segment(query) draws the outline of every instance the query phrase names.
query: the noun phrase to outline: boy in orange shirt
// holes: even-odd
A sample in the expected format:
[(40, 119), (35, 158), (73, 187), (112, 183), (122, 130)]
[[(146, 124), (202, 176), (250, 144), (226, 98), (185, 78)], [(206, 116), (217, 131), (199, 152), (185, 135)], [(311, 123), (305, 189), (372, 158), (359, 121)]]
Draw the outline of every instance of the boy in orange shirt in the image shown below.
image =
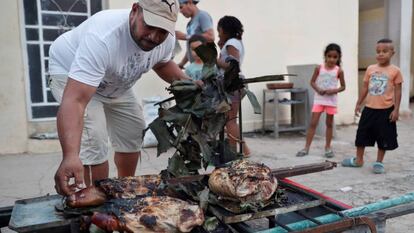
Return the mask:
[(365, 148), (367, 146), (374, 146), (376, 141), (378, 147), (377, 160), (373, 165), (373, 172), (377, 174), (384, 173), (383, 159), (387, 150), (395, 150), (398, 146), (397, 138), (396, 121), (398, 120), (401, 97), (402, 75), (398, 67), (390, 63), (391, 59), (395, 52), (391, 39), (382, 39), (377, 42), (376, 49), (376, 57), (377, 63), (368, 67), (364, 77), (364, 85), (360, 96), (356, 104), (355, 114), (359, 116), (363, 101), (366, 99), (365, 107), (362, 112), (361, 118), (358, 127), (355, 143), (357, 148), (356, 153), (356, 157), (344, 159), (341, 164), (346, 167), (362, 167), (364, 162), (363, 159)]

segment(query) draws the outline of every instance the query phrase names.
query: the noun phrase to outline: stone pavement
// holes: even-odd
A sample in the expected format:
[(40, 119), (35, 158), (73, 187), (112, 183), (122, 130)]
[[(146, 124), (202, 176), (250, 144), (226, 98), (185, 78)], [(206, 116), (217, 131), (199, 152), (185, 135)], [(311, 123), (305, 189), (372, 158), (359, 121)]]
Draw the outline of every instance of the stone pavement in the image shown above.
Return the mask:
[[(413, 139), (414, 125), (414, 118), (399, 120), (398, 125), (398, 132), (399, 148), (386, 154), (384, 162), (386, 170), (385, 174), (379, 175), (373, 174), (371, 164), (376, 158), (376, 148), (367, 148), (364, 168), (345, 168), (340, 165), (334, 170), (300, 176), (291, 179), (316, 190), (328, 196), (353, 206), (359, 206), (389, 198), (397, 197), (410, 192), (414, 192), (414, 143)], [(16, 200), (41, 196), (55, 193), (54, 188), (53, 177), (61, 158), (61, 154), (23, 154), (21, 155), (0, 155), (0, 207), (12, 205)], [(252, 153), (251, 160), (262, 162), (273, 168), (326, 161), (323, 156), (324, 146), (324, 137), (315, 137), (309, 156), (299, 158), (295, 156), (296, 152), (304, 146), (304, 138), (303, 134), (284, 133), (276, 140), (267, 135), (253, 134), (248, 134), (245, 139), (251, 148)], [(354, 156), (355, 150), (353, 145), (356, 131), (356, 125), (337, 126), (337, 136), (332, 143), (336, 156), (330, 160), (340, 163), (344, 157)], [(136, 175), (157, 173), (166, 167), (168, 156), (172, 155), (172, 150), (157, 159), (155, 148), (145, 149)], [(393, 233), (412, 232), (414, 214), (387, 220), (387, 232)], [(110, 177), (116, 175), (113, 161), (111, 161)], [(345, 192), (340, 191), (341, 188), (350, 186), (352, 190)]]

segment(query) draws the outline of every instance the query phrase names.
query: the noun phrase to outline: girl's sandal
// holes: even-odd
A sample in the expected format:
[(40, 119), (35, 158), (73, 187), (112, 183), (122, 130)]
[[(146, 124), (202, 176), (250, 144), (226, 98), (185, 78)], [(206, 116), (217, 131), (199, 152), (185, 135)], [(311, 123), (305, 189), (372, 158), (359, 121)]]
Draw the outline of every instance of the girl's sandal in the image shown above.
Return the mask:
[(300, 150), (299, 152), (297, 152), (296, 156), (298, 157), (302, 157), (308, 155), (309, 153), (309, 151), (305, 149)]
[(325, 149), (325, 154), (323, 155), (327, 158), (332, 158), (336, 155), (334, 153), (331, 149), (327, 149), (326, 151)]

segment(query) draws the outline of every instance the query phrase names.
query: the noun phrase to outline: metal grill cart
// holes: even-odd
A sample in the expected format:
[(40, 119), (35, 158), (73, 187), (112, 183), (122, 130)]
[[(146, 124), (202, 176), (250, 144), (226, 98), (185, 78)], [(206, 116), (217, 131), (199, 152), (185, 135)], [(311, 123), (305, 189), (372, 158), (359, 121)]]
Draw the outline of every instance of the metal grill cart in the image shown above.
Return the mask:
[[(235, 214), (227, 210), (222, 206), (209, 206), (209, 212), (218, 218), (220, 225), (214, 232), (265, 233), (294, 232), (315, 233), (346, 231), (351, 232), (385, 232), (385, 224), (387, 219), (400, 216), (414, 212), (414, 192), (397, 198), (386, 200), (360, 207), (354, 208), (324, 195), (314, 190), (283, 177), (288, 177), (331, 169), (337, 164), (328, 162), (276, 169), (272, 171), (279, 179), (279, 188), (283, 190), (287, 201), (282, 204), (275, 204), (255, 212), (245, 212), (241, 214)], [(80, 232), (80, 216), (67, 214), (58, 208), (62, 201), (62, 197), (58, 195), (49, 195), (16, 201), (14, 206), (0, 208), (0, 227), (8, 227), (18, 232), (39, 232), (76, 233)], [(195, 233), (207, 233), (200, 227), (191, 231)], [(186, 180), (186, 182), (199, 179), (195, 177)]]
[[(284, 196), (277, 202), (256, 211), (248, 211), (240, 212), (230, 211), (228, 204), (224, 202), (216, 205), (209, 205), (207, 213), (218, 218), (218, 227), (209, 233), (268, 233), (291, 232), (315, 233), (334, 232), (385, 232), (385, 224), (387, 219), (396, 217), (414, 212), (414, 192), (397, 198), (386, 200), (360, 207), (354, 208), (324, 195), (303, 185), (291, 181), (287, 177), (301, 175), (328, 170), (336, 167), (336, 163), (327, 161), (326, 162), (274, 169), (271, 173), (280, 180), (278, 188)], [(68, 233), (80, 233), (81, 215), (68, 212), (62, 207), (62, 196), (56, 195), (46, 195), (46, 196), (16, 201), (14, 206), (0, 208), (0, 227), (8, 227), (20, 233), (41, 233), (45, 232)], [(166, 179), (166, 184), (198, 182), (207, 178), (208, 174)], [(277, 75), (244, 80), (244, 83), (249, 83), (267, 81), (282, 80), (284, 75)], [(207, 233), (202, 227), (194, 228), (192, 233)], [(241, 121), (242, 116), (240, 112), (240, 132), (242, 132)], [(220, 136), (224, 138), (224, 132)]]
[[(286, 190), (290, 201), (289, 205), (282, 207), (271, 206), (259, 212), (235, 215), (218, 206), (210, 207), (210, 211), (220, 219), (221, 225), (218, 232), (241, 232), (248, 233), (252, 232), (263, 233), (294, 232), (314, 233), (346, 231), (351, 232), (385, 232), (385, 224), (387, 219), (400, 216), (414, 212), (414, 193), (388, 200), (353, 209), (349, 206), (296, 183), (284, 178), (281, 182), (281, 187)], [(40, 232), (74, 233), (79, 232), (80, 223), (79, 218), (66, 217), (55, 210), (55, 206), (61, 202), (61, 197), (57, 195), (47, 196), (16, 201), (15, 206), (0, 208), (0, 227), (6, 227), (10, 219), (9, 227), (18, 232)], [(206, 232), (201, 229), (195, 229), (191, 232)]]

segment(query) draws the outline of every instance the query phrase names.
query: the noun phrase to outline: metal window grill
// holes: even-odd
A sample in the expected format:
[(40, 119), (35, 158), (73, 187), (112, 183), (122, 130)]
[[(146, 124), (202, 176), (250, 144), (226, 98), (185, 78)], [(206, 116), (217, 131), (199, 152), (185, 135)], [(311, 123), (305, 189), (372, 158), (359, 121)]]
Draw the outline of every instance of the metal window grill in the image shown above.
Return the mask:
[(49, 53), (49, 49), (52, 42), (61, 34), (72, 29), (80, 24), (92, 15), (102, 9), (102, 0), (23, 0), (23, 11), (24, 23), (23, 32), (24, 45), (26, 53), (26, 63), (27, 71), (26, 75), (28, 96), (28, 109), (30, 120), (50, 120), (55, 119), (58, 107), (58, 104), (54, 98), (47, 84)]

